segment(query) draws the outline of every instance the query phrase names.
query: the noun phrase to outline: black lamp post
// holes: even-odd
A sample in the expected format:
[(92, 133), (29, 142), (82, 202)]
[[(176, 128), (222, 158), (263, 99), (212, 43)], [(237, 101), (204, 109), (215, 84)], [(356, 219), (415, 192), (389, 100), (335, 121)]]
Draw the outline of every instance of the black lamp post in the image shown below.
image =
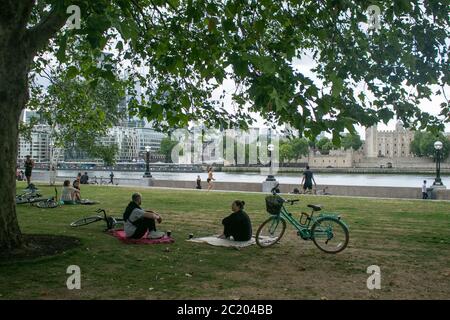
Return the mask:
[(275, 177), (273, 175), (272, 155), (272, 151), (274, 150), (274, 146), (273, 144), (269, 144), (268, 147), (270, 161), (269, 166), (270, 166), (269, 171), (270, 169), (268, 177), (267, 176), (266, 181), (276, 181)]
[(146, 172), (145, 172), (143, 177), (146, 178), (152, 178), (152, 176), (150, 172), (150, 146), (146, 146), (145, 148), (146, 152)]
[(440, 175), (440, 160), (441, 162), (440, 155), (441, 151), (443, 147), (443, 143), (441, 141), (437, 141), (434, 143), (434, 147), (436, 151), (436, 177), (434, 182), (433, 185), (438, 186), (443, 186), (443, 184)]

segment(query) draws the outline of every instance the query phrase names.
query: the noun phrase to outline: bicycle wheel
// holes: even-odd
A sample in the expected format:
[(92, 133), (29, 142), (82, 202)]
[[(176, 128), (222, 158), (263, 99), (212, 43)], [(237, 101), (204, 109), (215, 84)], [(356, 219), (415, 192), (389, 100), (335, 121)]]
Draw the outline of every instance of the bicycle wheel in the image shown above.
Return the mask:
[(28, 198), (16, 197), (16, 204), (22, 204), (27, 203), (29, 202)]
[(30, 198), (28, 202), (31, 203), (41, 202), (49, 200), (47, 198), (37, 197), (35, 198)]
[(56, 208), (58, 206), (57, 202), (56, 202), (52, 200), (47, 200), (45, 201), (41, 201), (36, 204), (37, 207), (40, 208)]
[(89, 216), (91, 217), (86, 217), (73, 222), (69, 225), (72, 227), (77, 227), (86, 225), (99, 221), (103, 220), (103, 217), (99, 216)]
[(321, 250), (327, 253), (337, 253), (343, 250), (347, 247), (349, 240), (349, 233), (347, 228), (341, 221), (336, 218), (329, 217), (325, 217), (317, 220), (313, 225), (311, 229), (311, 237), (315, 245)]
[(284, 219), (277, 216), (272, 216), (264, 222), (258, 229), (256, 235), (256, 242), (259, 247), (264, 248), (272, 246), (280, 240), (284, 234), (286, 227), (286, 223)]

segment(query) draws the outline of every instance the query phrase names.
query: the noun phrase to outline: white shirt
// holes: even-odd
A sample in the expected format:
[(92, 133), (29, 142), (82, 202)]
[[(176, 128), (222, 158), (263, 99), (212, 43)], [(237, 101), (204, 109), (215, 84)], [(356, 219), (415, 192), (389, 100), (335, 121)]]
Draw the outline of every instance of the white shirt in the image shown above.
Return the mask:
[(426, 193), (427, 192), (427, 188), (426, 184), (423, 184), (422, 188), (422, 192)]

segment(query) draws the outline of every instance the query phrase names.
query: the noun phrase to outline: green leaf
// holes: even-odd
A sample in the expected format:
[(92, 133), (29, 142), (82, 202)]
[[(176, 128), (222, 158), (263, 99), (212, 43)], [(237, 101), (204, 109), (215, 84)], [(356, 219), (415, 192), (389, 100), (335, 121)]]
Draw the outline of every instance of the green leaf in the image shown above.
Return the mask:
[(79, 70), (74, 66), (71, 66), (67, 68), (66, 74), (68, 79), (73, 79), (79, 74)]
[(337, 77), (333, 77), (332, 82), (332, 91), (331, 96), (335, 98), (339, 97), (342, 91), (344, 86), (344, 82), (341, 78)]

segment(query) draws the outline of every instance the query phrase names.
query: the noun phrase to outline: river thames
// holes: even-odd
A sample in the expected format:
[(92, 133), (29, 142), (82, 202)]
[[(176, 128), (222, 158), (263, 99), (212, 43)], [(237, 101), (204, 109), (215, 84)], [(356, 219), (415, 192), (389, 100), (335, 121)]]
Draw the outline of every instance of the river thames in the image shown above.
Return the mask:
[[(423, 180), (427, 180), (427, 186), (432, 185), (435, 177), (433, 174), (364, 174), (318, 173), (314, 175), (317, 184), (324, 185), (382, 186), (399, 187), (421, 187)], [(215, 172), (214, 177), (216, 181), (227, 182), (263, 182), (267, 176), (259, 173), (235, 173)], [(163, 180), (170, 180), (195, 181), (199, 174), (203, 182), (207, 180), (207, 173), (179, 172), (152, 172), (153, 178)], [(281, 183), (292, 184), (301, 183), (301, 174), (297, 173), (284, 173), (275, 175), (276, 179)], [(144, 172), (114, 171), (114, 178), (137, 179), (141, 179)], [(109, 176), (110, 172), (104, 171), (87, 171), (91, 180), (95, 177), (99, 179), (109, 180)], [(58, 170), (58, 177), (75, 177), (79, 171), (73, 170)], [(450, 186), (450, 175), (441, 176), (444, 185)], [(47, 171), (35, 170), (38, 172), (49, 172)]]

